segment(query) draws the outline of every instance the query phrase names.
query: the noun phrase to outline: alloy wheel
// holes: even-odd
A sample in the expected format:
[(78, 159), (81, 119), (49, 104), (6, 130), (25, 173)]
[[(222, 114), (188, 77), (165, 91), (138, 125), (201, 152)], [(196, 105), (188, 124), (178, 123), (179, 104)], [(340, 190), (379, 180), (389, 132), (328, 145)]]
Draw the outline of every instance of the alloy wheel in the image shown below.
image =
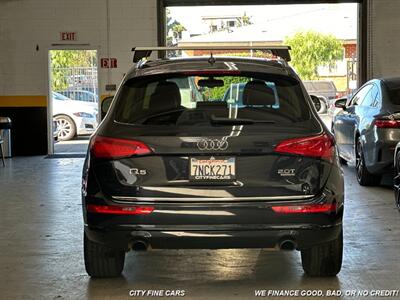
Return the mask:
[(72, 125), (69, 120), (63, 118), (59, 118), (56, 120), (59, 131), (58, 132), (58, 138), (60, 139), (64, 139), (71, 135), (71, 133), (73, 129)]

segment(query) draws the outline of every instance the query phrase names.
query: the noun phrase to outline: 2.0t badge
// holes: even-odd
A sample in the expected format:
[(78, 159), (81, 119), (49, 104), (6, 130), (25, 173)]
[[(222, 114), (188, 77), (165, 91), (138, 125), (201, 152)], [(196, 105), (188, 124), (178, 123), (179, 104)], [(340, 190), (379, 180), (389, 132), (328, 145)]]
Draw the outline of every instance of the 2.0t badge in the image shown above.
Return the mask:
[(277, 173), (279, 173), (277, 174), (283, 177), (294, 176), (295, 176), (296, 173), (294, 172), (297, 170), (293, 169), (278, 169)]

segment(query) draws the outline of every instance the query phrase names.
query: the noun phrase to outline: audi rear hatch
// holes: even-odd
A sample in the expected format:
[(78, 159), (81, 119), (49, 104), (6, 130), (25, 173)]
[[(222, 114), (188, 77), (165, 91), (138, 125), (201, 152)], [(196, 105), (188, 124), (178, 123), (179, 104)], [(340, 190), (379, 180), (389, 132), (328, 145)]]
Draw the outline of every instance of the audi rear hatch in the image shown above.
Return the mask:
[[(334, 153), (334, 142), (313, 114), (298, 80), (288, 76), (277, 75), (245, 74), (236, 71), (231, 73), (206, 72), (149, 76), (134, 78), (124, 83), (106, 120), (92, 139), (90, 151), (96, 178), (103, 193), (119, 201), (148, 202), (248, 201), (295, 200), (310, 198), (320, 193), (328, 177)], [(189, 95), (179, 89), (183, 81), (188, 81), (197, 90)], [(232, 86), (239, 84), (243, 88), (231, 94)]]

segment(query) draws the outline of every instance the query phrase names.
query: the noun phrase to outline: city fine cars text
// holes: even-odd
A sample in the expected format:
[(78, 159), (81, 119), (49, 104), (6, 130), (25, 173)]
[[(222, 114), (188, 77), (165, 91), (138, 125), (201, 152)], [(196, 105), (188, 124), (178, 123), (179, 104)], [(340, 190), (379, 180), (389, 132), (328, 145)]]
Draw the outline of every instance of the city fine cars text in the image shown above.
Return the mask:
[(129, 296), (134, 297), (183, 297), (187, 294), (185, 290), (166, 290), (160, 289), (162, 290), (130, 290), (129, 292)]

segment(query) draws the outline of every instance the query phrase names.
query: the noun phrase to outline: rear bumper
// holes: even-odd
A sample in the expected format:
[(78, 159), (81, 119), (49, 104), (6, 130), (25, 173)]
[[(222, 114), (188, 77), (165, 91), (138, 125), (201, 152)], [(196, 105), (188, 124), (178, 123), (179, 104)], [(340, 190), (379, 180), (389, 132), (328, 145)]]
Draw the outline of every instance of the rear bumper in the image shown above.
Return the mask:
[(371, 143), (371, 146), (364, 146), (364, 152), (369, 151), (371, 153), (364, 153), (365, 157), (370, 157), (369, 161), (366, 161), (367, 165), (368, 171), (374, 174), (379, 174), (392, 173), (393, 169), (393, 164), (394, 152), (397, 144), (400, 139), (400, 130), (396, 128), (397, 129), (377, 129), (375, 135), (376, 135), (376, 139), (374, 143)]
[(393, 160), (396, 143), (391, 142), (393, 143), (377, 143), (377, 146), (375, 158), (376, 158), (374, 162), (368, 166), (368, 171), (369, 171), (374, 174), (383, 174), (390, 173), (390, 175), (393, 171), (394, 164), (394, 160)]
[[(89, 195), (83, 195), (83, 214), (85, 226), (85, 233), (90, 240), (118, 248), (129, 249), (135, 241), (142, 241), (155, 249), (209, 249), (244, 248), (276, 248), (282, 241), (291, 240), (296, 244), (298, 249), (304, 249), (322, 243), (336, 239), (341, 231), (344, 206), (344, 197), (343, 180), (340, 167), (334, 166), (331, 171), (323, 191), (314, 197), (304, 196), (300, 199), (292, 199), (288, 197), (258, 197), (263, 199), (242, 199), (238, 201), (216, 198), (222, 201), (213, 201), (186, 199), (180, 202), (181, 198), (177, 198), (173, 201), (150, 201), (151, 199), (114, 199), (103, 195), (93, 186), (88, 186)], [(134, 215), (115, 215), (90, 212), (86, 209), (88, 204), (128, 206), (149, 206), (155, 209), (151, 213)], [(275, 206), (282, 206), (316, 204), (329, 204), (337, 203), (337, 210), (327, 213), (295, 213), (291, 214), (279, 213), (272, 209)]]
[(85, 232), (88, 238), (98, 243), (105, 244), (117, 248), (121, 248), (128, 249), (137, 241), (145, 242), (150, 248), (157, 249), (218, 249), (241, 248), (278, 248), (281, 243), (288, 240), (293, 241), (298, 250), (305, 249), (315, 245), (336, 239), (339, 235), (342, 229), (342, 223), (327, 226), (305, 225), (307, 224), (292, 226), (270, 226), (258, 227), (242, 226), (242, 228), (229, 228), (220, 225), (220, 229), (215, 226), (211, 229), (206, 227), (188, 228), (187, 229), (174, 227), (134, 226), (129, 227), (125, 226), (120, 226), (107, 230), (85, 226)]

